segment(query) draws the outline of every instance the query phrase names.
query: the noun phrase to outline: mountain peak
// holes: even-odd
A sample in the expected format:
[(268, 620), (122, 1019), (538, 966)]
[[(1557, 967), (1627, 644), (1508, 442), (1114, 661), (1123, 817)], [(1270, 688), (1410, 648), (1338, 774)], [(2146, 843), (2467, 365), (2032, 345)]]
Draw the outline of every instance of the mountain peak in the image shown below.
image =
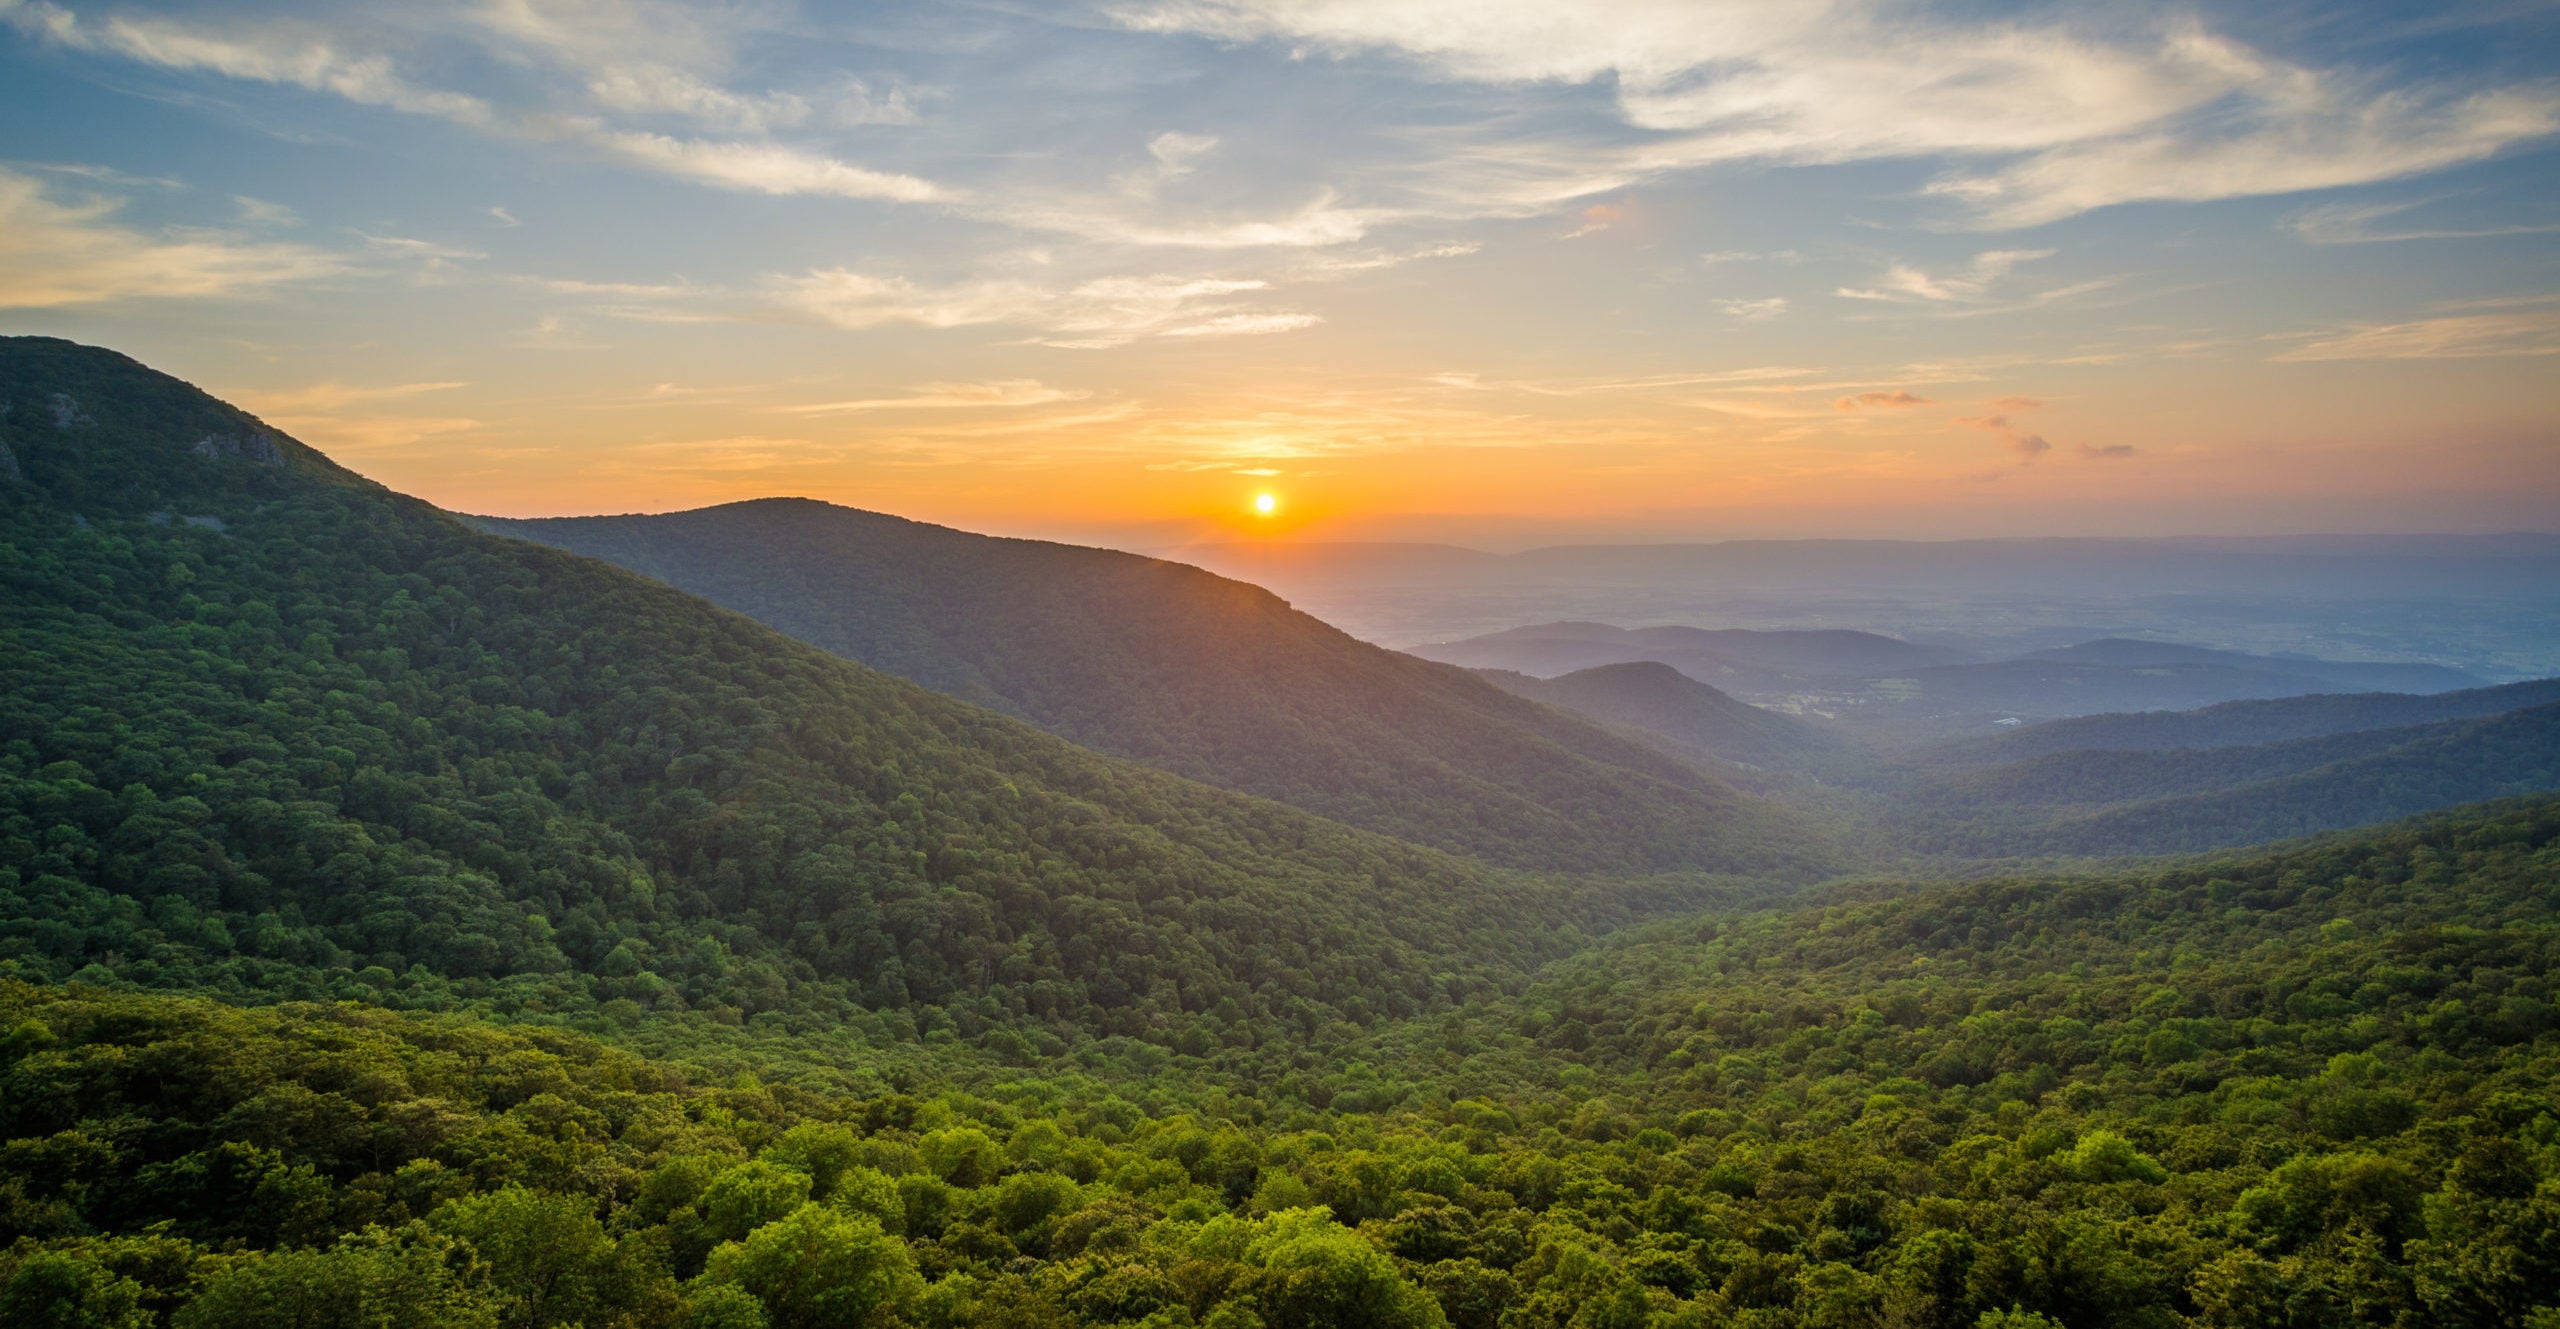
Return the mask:
[(300, 482), (367, 483), (280, 431), (193, 386), (114, 351), (49, 337), (0, 337), (0, 484), (23, 495), (27, 489), (82, 514), (112, 517), (164, 513), (175, 506), (230, 510), (282, 497)]

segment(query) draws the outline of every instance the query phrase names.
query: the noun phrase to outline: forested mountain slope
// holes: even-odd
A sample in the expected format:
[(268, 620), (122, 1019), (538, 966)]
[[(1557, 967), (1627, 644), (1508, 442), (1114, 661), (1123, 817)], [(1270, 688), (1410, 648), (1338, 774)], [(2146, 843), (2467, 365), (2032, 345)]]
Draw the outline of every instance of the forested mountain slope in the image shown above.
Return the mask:
[(752, 616), (805, 641), (955, 695), (1014, 713), (1086, 745), (1221, 786), (1278, 799), (1354, 825), (1514, 865), (1584, 871), (1654, 871), (1731, 865), (1811, 852), (1795, 819), (1650, 748), (1571, 715), (1515, 698), (1462, 671), (1371, 646), (1295, 610), (1268, 592), (1187, 566), (1108, 550), (991, 537), (805, 500), (772, 499), (658, 516), (478, 521), (484, 528), (603, 558)]
[(2551, 973), (2560, 956), (2560, 803), (2484, 807), (2366, 836), (2131, 875), (2002, 881), (1662, 925), (1605, 945), (1515, 997), (1386, 1027), (1324, 1059), (1329, 1076), (1240, 1093), (1198, 1057), (1111, 1085), (1080, 1072), (842, 1096), (693, 1072), (553, 1031), (506, 1031), (337, 1004), (238, 1011), (196, 999), (0, 984), (0, 1303), (22, 1324), (549, 1326), (869, 1325), (884, 1329), (1124, 1326), (1291, 1329), (1869, 1329), (2125, 1329), (2539, 1325), (2560, 1308), (2560, 1025)]
[[(494, 536), (356, 477), (244, 415), (118, 355), (49, 339), (1, 339), (0, 595), (10, 620), (0, 664), (0, 955), (56, 977), (91, 967), (141, 982), (362, 995), (450, 986), (532, 1011), (603, 1005), (844, 1022), (876, 1007), (959, 1037), (1109, 1031), (1155, 1036), (1214, 1017), (1218, 1029), (1418, 1010), (1445, 1002), (1489, 970), (1559, 952), (1575, 915), (1558, 889), (1084, 751), (1035, 728), (885, 676), (610, 565)], [(1753, 869), (1790, 861), (1793, 845), (1733, 839), (1698, 864)]]
[(2048, 721), (2003, 734), (1942, 745), (1920, 755), (1930, 762), (2003, 763), (2053, 753), (2090, 750), (2128, 751), (2249, 746), (2448, 721), (2476, 719), (2560, 701), (2560, 679), (2549, 679), (2426, 695), (2383, 693), (2314, 695), (2270, 700), (2235, 701), (2195, 710), (2093, 715)]
[(2083, 854), (2178, 853), (2268, 841), (2383, 822), (2461, 803), (2560, 790), (2560, 705), (2550, 705), (2469, 722), (2420, 727), (2399, 745), (2290, 774), (2138, 801), (2057, 822), (2042, 840), (2048, 851)]

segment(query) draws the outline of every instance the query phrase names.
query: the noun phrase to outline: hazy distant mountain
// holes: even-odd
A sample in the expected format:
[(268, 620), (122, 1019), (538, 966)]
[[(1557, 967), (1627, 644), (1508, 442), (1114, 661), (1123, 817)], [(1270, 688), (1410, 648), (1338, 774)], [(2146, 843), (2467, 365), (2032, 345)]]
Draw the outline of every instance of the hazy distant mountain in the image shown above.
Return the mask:
[(2135, 669), (2182, 665), (2213, 665), (2313, 678), (2348, 690), (2432, 693), (2485, 686), (2487, 680), (2449, 667), (2424, 663), (2327, 661), (2299, 655), (2256, 655), (2159, 641), (2107, 638), (2033, 653), (2023, 658)]
[(2211, 641), (2235, 650), (2361, 660), (2383, 647), (2403, 658), (2447, 663), (2495, 681), (2560, 673), (2560, 535), (2337, 536), (2249, 539), (1755, 540), (1709, 544), (1557, 547), (1503, 555), (1436, 545), (1229, 544), (1186, 548), (1182, 559), (1263, 585), (1358, 636), (1392, 645), (1454, 642), (1525, 623), (1565, 620), (1714, 623), (1741, 628), (1854, 628), (1958, 647), (1991, 659), (2108, 636)]
[(1711, 869), (1801, 860), (1808, 838), (1789, 814), (1744, 795), (1662, 752), (1571, 714), (1521, 699), (1457, 669), (1370, 646), (1292, 608), (1272, 593), (1187, 566), (1114, 551), (985, 536), (804, 500), (763, 500), (671, 515), (483, 522), (485, 528), (600, 557), (678, 586), (814, 644), (946, 692), (1014, 713), (1089, 746), (1412, 840), (1527, 866), (1615, 870)]
[(2091, 750), (2117, 751), (2223, 747), (2279, 743), (2330, 735), (2484, 717), (2560, 701), (2560, 678), (2422, 696), (2390, 693), (2313, 695), (2267, 701), (2240, 701), (2179, 713), (2101, 714), (2053, 721), (1932, 749), (1928, 757), (1939, 761), (1988, 763), (2009, 762), (2043, 754)]
[(2302, 657), (2261, 656), (2161, 642), (2103, 639), (2008, 659), (1978, 660), (1952, 649), (1863, 631), (1654, 628), (1627, 629), (1589, 622), (1556, 622), (1413, 648), (1418, 655), (1473, 667), (1549, 677), (1606, 664), (1653, 660), (1750, 702), (1820, 710), (1876, 732), (1918, 737), (2004, 720), (2141, 711), (2181, 711), (2233, 700), (2366, 690), (2439, 691), (2478, 685), (2474, 677), (2435, 665), (2342, 663)]
[(1962, 653), (1861, 631), (1710, 629), (1677, 626), (1631, 629), (1586, 622), (1560, 622), (1517, 628), (1463, 640), (1412, 647), (1412, 654), (1478, 669), (1498, 669), (1540, 677), (1554, 677), (1599, 665), (1648, 661), (1665, 664), (1692, 678), (1729, 691), (1772, 696), (1793, 695), (1824, 687), (1829, 680), (1852, 680), (1883, 673), (1948, 664), (1967, 659)]
[(2287, 697), (2349, 690), (2316, 674), (2203, 663), (2176, 663), (2135, 667), (2077, 664), (2043, 657), (1916, 669), (1896, 677), (1867, 680), (1871, 689), (1886, 702), (1902, 709), (1961, 715), (2040, 718), (2134, 711), (2181, 711), (2234, 700)]
[(1657, 661), (1602, 665), (1547, 679), (1499, 670), (1479, 671), (1481, 676), (1508, 691), (1641, 732), (1678, 755), (1775, 771), (1802, 771), (1828, 768), (1854, 758), (1851, 746), (1844, 738), (1808, 721), (1749, 705)]

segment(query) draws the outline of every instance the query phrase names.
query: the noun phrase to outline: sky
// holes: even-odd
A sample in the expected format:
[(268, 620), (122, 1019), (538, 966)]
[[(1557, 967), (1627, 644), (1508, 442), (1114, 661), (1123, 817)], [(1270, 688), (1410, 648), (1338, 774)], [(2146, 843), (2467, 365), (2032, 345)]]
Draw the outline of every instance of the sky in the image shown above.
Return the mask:
[(300, 4), (0, 0), (0, 329), (110, 345), (238, 403), (360, 472), (453, 509), (510, 516), (664, 510), (791, 493), (988, 531), (1151, 547), (1222, 538), (1437, 540), (1499, 549), (1559, 541), (2560, 529), (2560, 4), (1908, 4), (1777, 0), (1127, 0), (889, 5), (562, 0)]

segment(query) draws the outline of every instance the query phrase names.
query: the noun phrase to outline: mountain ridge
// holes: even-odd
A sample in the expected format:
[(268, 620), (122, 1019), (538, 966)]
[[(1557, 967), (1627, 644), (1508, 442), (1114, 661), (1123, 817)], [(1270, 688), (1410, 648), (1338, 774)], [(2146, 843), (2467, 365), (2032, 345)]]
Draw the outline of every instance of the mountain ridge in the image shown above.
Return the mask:
[(1771, 842), (1813, 838), (1791, 815), (1753, 800), (1678, 760), (1576, 716), (1507, 694), (1460, 670), (1373, 647), (1300, 612), (1269, 591), (1189, 566), (1116, 551), (992, 537), (806, 500), (762, 500), (650, 517), (473, 520), (484, 529), (604, 558), (736, 609), (820, 647), (1031, 720), (1075, 741), (1224, 787), (1271, 797), (1354, 825), (1524, 868), (1660, 872), (1719, 865), (1724, 834)]

